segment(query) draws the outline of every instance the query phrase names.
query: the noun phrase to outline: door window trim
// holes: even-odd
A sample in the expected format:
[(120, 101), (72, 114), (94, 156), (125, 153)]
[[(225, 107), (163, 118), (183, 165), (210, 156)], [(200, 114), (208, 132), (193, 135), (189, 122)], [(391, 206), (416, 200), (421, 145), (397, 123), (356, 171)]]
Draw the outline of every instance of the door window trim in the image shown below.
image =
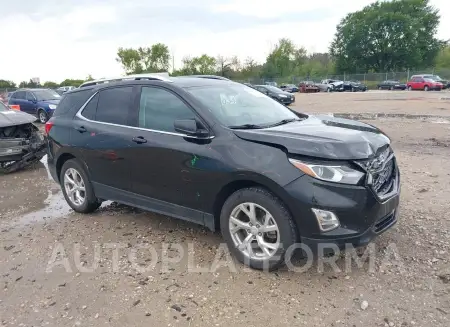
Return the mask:
[[(88, 119), (82, 115), (82, 112), (87, 105), (92, 99), (96, 95), (102, 90), (99, 90), (94, 93), (83, 105), (78, 111), (75, 116), (82, 120), (84, 120), (93, 123), (101, 124), (109, 126), (122, 127), (137, 130), (147, 131), (157, 133), (184, 137), (182, 138), (187, 138), (203, 140), (212, 139), (214, 138), (214, 134), (207, 137), (202, 137), (202, 138), (185, 134), (179, 133), (169, 132), (156, 130), (140, 127), (125, 125), (111, 123)], [(139, 94), (140, 96), (140, 91)]]

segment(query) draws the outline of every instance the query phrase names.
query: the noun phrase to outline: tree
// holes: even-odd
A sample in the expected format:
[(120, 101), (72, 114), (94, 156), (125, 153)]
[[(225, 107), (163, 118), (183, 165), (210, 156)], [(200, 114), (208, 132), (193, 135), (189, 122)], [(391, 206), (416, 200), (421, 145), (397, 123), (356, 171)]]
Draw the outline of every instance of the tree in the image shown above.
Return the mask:
[(291, 73), (294, 66), (294, 62), (297, 50), (295, 46), (291, 40), (285, 38), (281, 38), (278, 43), (273, 50), (268, 56), (265, 63), (264, 68), (264, 74), (269, 77), (282, 77), (287, 76)]
[(168, 47), (164, 44), (158, 43), (153, 45), (150, 47), (141, 47), (137, 49), (129, 48), (123, 48), (121, 47), (118, 49), (116, 61), (122, 64), (126, 74), (137, 74), (146, 72), (150, 73), (155, 72), (166, 72), (169, 68), (170, 55)]
[(90, 73), (85, 80), (86, 81), (90, 81), (94, 80), (94, 79)]
[(81, 84), (85, 82), (85, 80), (75, 79), (66, 79), (60, 83), (60, 86), (73, 86), (77, 87), (81, 85)]
[(28, 82), (24, 81), (20, 82), (19, 87), (20, 88), (38, 88), (40, 85), (32, 80), (30, 79)]
[(3, 88), (16, 88), (16, 84), (12, 81), (4, 80), (0, 80), (0, 89)]
[(172, 74), (175, 75), (197, 75), (195, 74), (204, 75), (215, 74), (216, 63), (217, 63), (216, 59), (205, 54), (204, 54), (199, 57), (187, 57), (183, 58), (182, 63), (183, 61), (183, 66), (181, 70)]
[(441, 49), (441, 50), (437, 56), (436, 61), (436, 68), (440, 68), (441, 69), (443, 68), (450, 69), (450, 45), (448, 45)]
[(131, 74), (142, 73), (143, 69), (142, 65), (141, 60), (142, 53), (138, 50), (130, 48), (126, 49), (121, 47), (118, 49), (116, 61), (121, 63), (126, 73), (127, 74)]
[(433, 62), (443, 43), (435, 37), (440, 18), (438, 10), (429, 5), (429, 0), (394, 0), (392, 1), (378, 1), (356, 12), (348, 14), (338, 25), (334, 39), (330, 47), (330, 52), (336, 62), (336, 67), (339, 72), (352, 71), (373, 71), (378, 72), (400, 70), (411, 68), (418, 68), (426, 66)]
[(48, 88), (55, 88), (59, 87), (59, 84), (55, 82), (50, 81), (46, 81), (43, 85), (43, 87)]

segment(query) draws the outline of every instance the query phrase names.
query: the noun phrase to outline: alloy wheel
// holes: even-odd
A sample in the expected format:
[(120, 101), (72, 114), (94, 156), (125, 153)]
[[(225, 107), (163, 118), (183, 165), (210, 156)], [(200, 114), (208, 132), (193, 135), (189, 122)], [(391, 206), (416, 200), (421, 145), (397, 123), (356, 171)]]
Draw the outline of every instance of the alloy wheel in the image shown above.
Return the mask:
[(268, 210), (257, 204), (250, 202), (240, 204), (233, 209), (229, 218), (229, 230), (234, 244), (239, 251), (247, 257), (251, 259), (264, 260), (271, 258), (277, 251), (280, 245), (280, 235), (278, 226), (275, 220)]
[(64, 177), (64, 185), (67, 196), (74, 206), (81, 206), (86, 200), (86, 190), (84, 181), (81, 175), (75, 168), (70, 168), (65, 171)]
[(47, 119), (47, 117), (46, 113), (42, 110), (40, 111), (39, 112), (39, 121), (42, 123), (46, 123)]

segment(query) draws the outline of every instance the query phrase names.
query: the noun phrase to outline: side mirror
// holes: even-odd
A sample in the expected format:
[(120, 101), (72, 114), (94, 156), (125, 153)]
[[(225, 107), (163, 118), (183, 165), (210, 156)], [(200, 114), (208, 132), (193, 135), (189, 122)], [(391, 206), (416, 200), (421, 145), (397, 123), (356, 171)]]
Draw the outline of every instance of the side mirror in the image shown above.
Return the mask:
[(189, 136), (195, 136), (201, 138), (207, 137), (209, 134), (207, 130), (203, 128), (198, 128), (196, 119), (188, 119), (186, 120), (176, 120), (174, 123), (175, 132), (176, 131)]

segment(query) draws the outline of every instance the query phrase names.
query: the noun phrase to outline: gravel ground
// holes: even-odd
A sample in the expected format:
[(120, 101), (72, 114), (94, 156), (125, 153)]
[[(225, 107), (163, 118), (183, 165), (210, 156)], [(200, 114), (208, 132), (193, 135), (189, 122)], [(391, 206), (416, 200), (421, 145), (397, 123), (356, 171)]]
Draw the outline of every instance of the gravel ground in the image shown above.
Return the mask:
[[(379, 118), (366, 121), (379, 127), (391, 137), (402, 172), (402, 187), (399, 223), (359, 253), (373, 251), (365, 263), (348, 265), (348, 253), (332, 258), (339, 270), (322, 260), (316, 261), (304, 273), (285, 269), (270, 273), (249, 270), (231, 260), (221, 246), (221, 237), (199, 226), (111, 203), (105, 203), (96, 214), (82, 215), (73, 213), (66, 204), (57, 185), (49, 179), (44, 162), (23, 171), (0, 178), (0, 326), (230, 326), (235, 325), (258, 326), (450, 326), (450, 216), (449, 212), (450, 176), (448, 161), (450, 154), (450, 124), (444, 119), (405, 118)], [(337, 113), (395, 113), (421, 115), (450, 116), (450, 101), (440, 99), (446, 92), (369, 92), (353, 94), (299, 94), (294, 108), (308, 112)], [(304, 267), (304, 259), (293, 262)], [(178, 260), (182, 251), (185, 255)]]

